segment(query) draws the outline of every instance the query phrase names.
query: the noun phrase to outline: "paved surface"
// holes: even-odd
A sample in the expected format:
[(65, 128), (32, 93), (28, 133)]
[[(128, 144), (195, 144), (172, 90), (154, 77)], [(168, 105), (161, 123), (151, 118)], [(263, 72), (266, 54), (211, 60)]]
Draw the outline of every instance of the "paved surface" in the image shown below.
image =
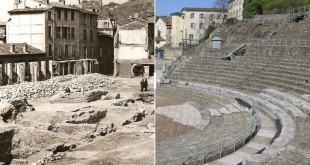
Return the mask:
[[(186, 103), (182, 105), (177, 105), (161, 107), (158, 107), (155, 112), (156, 114), (160, 114), (166, 116), (170, 118), (175, 122), (182, 123), (180, 124), (191, 126), (198, 128), (200, 122), (202, 117), (199, 111), (194, 107), (188, 103)], [(207, 126), (206, 124), (205, 127)]]

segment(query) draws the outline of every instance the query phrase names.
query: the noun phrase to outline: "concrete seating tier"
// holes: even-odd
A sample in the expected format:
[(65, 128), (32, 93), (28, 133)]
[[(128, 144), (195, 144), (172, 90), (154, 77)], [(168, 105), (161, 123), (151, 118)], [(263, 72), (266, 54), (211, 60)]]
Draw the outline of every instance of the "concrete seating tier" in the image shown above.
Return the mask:
[(179, 86), (174, 86), (168, 85), (170, 86), (162, 86), (157, 88), (156, 91), (156, 95), (163, 96), (179, 100), (186, 102), (188, 101), (192, 101), (197, 103), (205, 108), (218, 108), (222, 107), (227, 104), (231, 103), (233, 101), (219, 95), (220, 96), (199, 91), (200, 90), (190, 90), (185, 88), (177, 87)]
[[(220, 148), (224, 149), (222, 154), (228, 154), (234, 151), (235, 146), (234, 144), (240, 141), (243, 143), (243, 139), (251, 134), (252, 129), (250, 126), (252, 125), (254, 118), (250, 113), (243, 110), (239, 110), (237, 106), (232, 105), (234, 104), (230, 104), (225, 107), (218, 109), (212, 109), (212, 114), (211, 120), (207, 128), (203, 130), (194, 129), (184, 135), (171, 139), (156, 143), (156, 164), (180, 164), (184, 163), (189, 164), (195, 163), (202, 164), (208, 159), (213, 159), (219, 156)], [(212, 154), (213, 152), (217, 153), (214, 157)]]
[[(307, 105), (303, 100), (293, 96), (289, 95), (290, 98), (284, 97), (288, 94), (280, 95), (284, 93), (278, 91), (269, 89), (264, 91), (266, 94), (260, 94), (259, 97), (232, 90), (214, 86), (203, 84), (199, 84), (188, 82), (186, 88), (195, 89), (199, 89), (203, 91), (208, 92), (219, 94), (221, 93), (226, 96), (229, 96), (233, 98), (239, 98), (246, 101), (251, 105), (255, 107), (261, 112), (273, 119), (279, 120), (282, 128), (281, 129), (279, 136), (274, 139), (270, 146), (266, 147), (264, 151), (260, 154), (246, 155), (245, 159), (243, 163), (248, 164), (261, 164), (269, 160), (282, 154), (286, 151), (288, 146), (294, 139), (298, 131), (301, 132), (303, 128), (299, 128), (297, 131), (297, 125), (295, 122), (302, 123), (305, 121), (304, 118), (308, 114), (303, 113), (303, 111), (294, 105), (299, 105), (300, 107), (304, 107), (303, 103)], [(291, 103), (289, 103), (283, 99), (291, 99)], [(282, 108), (283, 105), (290, 107), (291, 108)], [(266, 96), (269, 91), (268, 97)], [(272, 95), (276, 96), (278, 97), (274, 97)]]
[[(203, 61), (201, 57), (197, 56), (193, 56), (184, 61), (176, 67), (170, 76), (171, 79), (192, 81), (195, 80), (206, 83), (219, 84), (222, 86), (235, 87), (238, 89), (241, 84), (241, 89), (249, 89), (249, 92), (259, 92), (265, 88), (271, 87), (288, 91), (292, 90), (301, 94), (310, 93), (310, 84), (306, 82), (306, 77), (310, 77), (310, 70), (309, 59), (304, 56), (306, 49), (302, 48), (297, 48), (289, 53), (296, 53), (290, 61), (282, 56), (280, 48), (269, 47), (267, 51), (261, 53), (264, 54), (270, 54), (274, 53), (273, 57), (265, 56), (267, 55), (261, 56), (258, 52), (263, 49), (263, 47), (257, 46), (249, 46), (246, 54), (242, 57), (238, 57), (232, 61), (214, 60)], [(299, 59), (301, 56), (301, 59), (294, 62), (294, 59)], [(302, 53), (302, 55), (298, 55), (298, 53)]]

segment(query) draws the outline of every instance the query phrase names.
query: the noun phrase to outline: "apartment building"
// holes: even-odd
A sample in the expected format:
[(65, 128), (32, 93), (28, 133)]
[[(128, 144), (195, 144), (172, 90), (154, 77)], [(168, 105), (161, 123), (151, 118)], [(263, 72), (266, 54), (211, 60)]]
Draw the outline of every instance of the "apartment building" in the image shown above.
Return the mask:
[(228, 3), (228, 17), (231, 18), (235, 18), (239, 20), (242, 20), (243, 18), (243, 6), (244, 0), (229, 0)]
[(172, 18), (170, 17), (159, 17), (155, 24), (155, 42), (156, 40), (155, 47), (158, 48), (159, 48), (166, 44), (170, 44), (171, 36), (171, 30)]
[(40, 4), (40, 7), (32, 8), (19, 8), (9, 11), (11, 19), (7, 24), (7, 43), (26, 43), (45, 52), (46, 52), (46, 59), (51, 60), (48, 64), (49, 72), (52, 75), (80, 74), (93, 72), (94, 67), (93, 66), (97, 64), (96, 49), (97, 45), (97, 14), (74, 6), (68, 6), (59, 3), (55, 4)]
[(209, 25), (213, 25), (222, 24), (224, 20), (227, 16), (227, 11), (226, 9), (214, 8), (197, 8), (185, 7), (180, 11), (182, 12), (176, 12), (171, 14), (172, 19), (171, 40), (171, 45), (174, 47), (180, 46), (182, 42), (182, 38), (183, 39), (191, 40), (192, 43), (196, 42), (204, 36), (205, 32), (205, 31)]

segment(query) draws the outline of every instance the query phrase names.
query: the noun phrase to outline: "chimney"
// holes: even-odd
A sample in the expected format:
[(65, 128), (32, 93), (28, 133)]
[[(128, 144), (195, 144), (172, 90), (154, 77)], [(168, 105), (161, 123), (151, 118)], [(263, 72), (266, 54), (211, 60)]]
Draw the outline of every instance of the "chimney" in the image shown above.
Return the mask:
[(23, 46), (23, 51), (24, 53), (28, 53), (28, 46), (25, 42)]
[(61, 4), (65, 5), (65, 0), (59, 0), (59, 4), (60, 2)]
[(10, 46), (10, 53), (15, 53), (15, 46), (16, 45), (12, 44)]

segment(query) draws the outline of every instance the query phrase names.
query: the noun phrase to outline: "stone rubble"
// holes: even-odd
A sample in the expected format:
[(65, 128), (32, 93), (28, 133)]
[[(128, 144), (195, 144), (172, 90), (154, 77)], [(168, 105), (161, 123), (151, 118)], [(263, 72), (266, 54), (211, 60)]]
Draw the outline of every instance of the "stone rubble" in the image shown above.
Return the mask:
[(105, 76), (100, 74), (94, 73), (95, 74), (79, 75), (74, 75), (58, 76), (51, 79), (45, 81), (35, 82), (26, 82), (18, 84), (13, 85), (1, 86), (0, 89), (0, 101), (10, 99), (23, 99), (32, 100), (45, 97), (52, 96), (59, 92), (68, 88), (73, 91), (80, 92), (88, 91), (96, 88), (114, 84), (115, 82)]

